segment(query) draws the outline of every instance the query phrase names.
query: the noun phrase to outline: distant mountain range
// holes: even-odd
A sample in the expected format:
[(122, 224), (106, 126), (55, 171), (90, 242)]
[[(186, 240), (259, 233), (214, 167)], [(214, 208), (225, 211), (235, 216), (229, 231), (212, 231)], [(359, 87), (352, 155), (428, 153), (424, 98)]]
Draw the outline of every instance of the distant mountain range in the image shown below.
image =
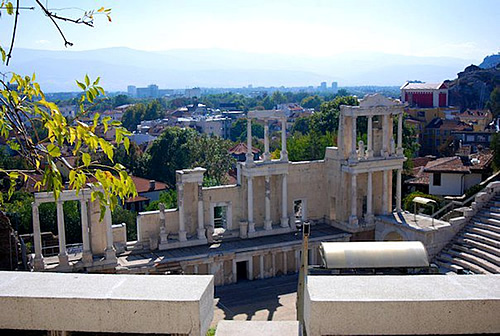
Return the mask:
[(339, 86), (368, 85), (390, 86), (403, 84), (407, 79), (416, 79), (431, 82), (439, 82), (445, 79), (455, 78), (458, 72), (475, 60), (444, 57), (420, 57), (378, 53), (346, 53), (328, 57), (317, 57), (253, 53), (219, 49), (183, 49), (158, 52), (143, 51), (126, 48), (111, 48), (83, 51), (50, 51), (16, 48), (10, 66), (0, 68), (2, 72), (13, 71), (23, 74), (30, 74), (36, 72), (38, 80), (46, 92), (77, 91), (74, 79), (82, 79), (86, 73), (93, 78), (100, 75), (102, 84), (108, 91), (125, 91), (128, 85), (145, 86), (154, 82), (161, 88), (216, 87), (268, 86), (318, 86), (321, 81), (338, 81)]

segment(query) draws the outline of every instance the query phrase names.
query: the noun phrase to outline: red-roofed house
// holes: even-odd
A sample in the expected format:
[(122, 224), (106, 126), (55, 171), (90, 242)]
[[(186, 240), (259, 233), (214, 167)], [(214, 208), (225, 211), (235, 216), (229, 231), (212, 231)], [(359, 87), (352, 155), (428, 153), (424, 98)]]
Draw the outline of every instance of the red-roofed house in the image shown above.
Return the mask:
[[(246, 144), (244, 143), (239, 143), (228, 150), (228, 151), (236, 160), (240, 162), (244, 162), (246, 159), (246, 155), (248, 148)], [(260, 150), (252, 146), (252, 152), (254, 156), (254, 161), (258, 161), (259, 159)]]
[(463, 195), (466, 190), (475, 185), (483, 181), (490, 173), (490, 168), (493, 156), (491, 152), (486, 151), (468, 156), (458, 156), (441, 158), (427, 163), (423, 171), (424, 175), (427, 172), (429, 181), (429, 194), (435, 195), (454, 196)]
[(401, 92), (401, 101), (404, 103), (408, 103), (410, 107), (430, 108), (435, 107), (444, 107), (448, 106), (448, 87), (444, 82), (435, 84), (436, 83), (411, 82), (407, 82), (400, 88)]

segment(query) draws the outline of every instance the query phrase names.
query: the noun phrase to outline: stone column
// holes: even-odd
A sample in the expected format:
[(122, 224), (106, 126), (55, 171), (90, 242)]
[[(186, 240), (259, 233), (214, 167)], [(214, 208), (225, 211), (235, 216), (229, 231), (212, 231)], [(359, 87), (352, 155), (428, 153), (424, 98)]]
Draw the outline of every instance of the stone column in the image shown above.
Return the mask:
[(271, 254), (272, 260), (272, 277), (276, 276), (276, 252), (272, 252)]
[(356, 147), (357, 143), (356, 138), (357, 134), (356, 125), (356, 116), (353, 116), (352, 119), (351, 139), (351, 152), (350, 159), (353, 160), (357, 160), (357, 154)]
[(199, 268), (198, 264), (194, 264), (196, 265), (193, 265), (193, 274), (196, 275), (199, 273)]
[(351, 215), (349, 218), (349, 224), (352, 226), (357, 226), (358, 222), (357, 215), (357, 174), (352, 172), (351, 177)]
[(388, 209), (388, 187), (389, 189), (388, 182), (388, 178), (387, 171), (383, 170), (385, 171), (382, 171), (383, 175), (382, 195), (382, 214), (387, 214), (388, 212), (387, 207)]
[(388, 116), (389, 115), (385, 114), (383, 116), (382, 134), (383, 132), (382, 145), (382, 156), (384, 157), (388, 157), (389, 153), (389, 150), (388, 145), (389, 147), (388, 140)]
[(81, 215), (82, 235), (83, 251), (82, 256), (82, 260), (84, 265), (88, 265), (92, 264), (93, 259), (92, 254), (90, 247), (89, 227), (88, 216), (88, 212), (87, 201), (83, 196), (80, 201), (81, 209)]
[[(342, 114), (340, 114), (339, 117), (339, 125), (337, 141), (337, 145), (338, 149), (344, 153), (344, 137), (343, 139), (344, 133), (344, 126), (343, 122), (344, 118)], [(343, 153), (342, 155), (344, 155)]]
[(178, 235), (179, 237), (179, 241), (187, 241), (187, 233), (185, 228), (185, 224), (184, 203), (184, 186), (182, 182), (178, 182), (178, 200), (179, 222), (179, 230)]
[(368, 120), (367, 137), (367, 154), (368, 158), (372, 158), (373, 156), (373, 116), (368, 116)]
[(295, 250), (295, 263), (296, 267), (295, 268), (295, 272), (299, 272), (301, 264), (300, 251), (301, 250)]
[(287, 206), (288, 203), (287, 198), (288, 193), (287, 192), (287, 174), (283, 174), (282, 177), (282, 210), (281, 223), (281, 227), (284, 228), (289, 227), (288, 211)]
[(33, 235), (35, 254), (34, 263), (34, 267), (35, 271), (42, 270), (45, 268), (42, 251), (42, 247), (41, 234), (39, 216), (39, 210), (37, 202), (32, 202), (32, 206), (33, 228)]
[(397, 149), (396, 153), (398, 156), (403, 155), (402, 139), (403, 127), (403, 113), (400, 113), (398, 116), (398, 124), (397, 143)]
[(58, 228), (59, 248), (59, 252), (58, 256), (59, 260), (59, 267), (69, 267), (69, 262), (66, 247), (65, 227), (64, 220), (63, 206), (63, 202), (60, 198), (56, 201), (57, 223)]
[(253, 280), (253, 258), (252, 255), (248, 261), (248, 280)]
[(232, 262), (232, 269), (233, 283), (237, 283), (237, 263), (235, 259), (233, 259)]
[(159, 203), (159, 207), (160, 227), (160, 237), (159, 250), (163, 250), (167, 249), (168, 245), (168, 234), (166, 230), (166, 221), (165, 210), (165, 206), (163, 203)]
[(397, 212), (401, 212), (401, 207), (402, 183), (402, 169), (397, 169), (397, 176), (396, 203), (396, 210)]
[(206, 240), (204, 225), (204, 218), (203, 199), (202, 182), (198, 182), (198, 209), (197, 207), (198, 213), (198, 224), (197, 235), (198, 239), (202, 240)]
[(264, 255), (262, 254), (260, 255), (259, 256), (259, 260), (260, 272), (260, 276), (259, 274), (260, 279), (264, 279), (265, 276), (264, 271)]
[(251, 119), (247, 118), (247, 148), (246, 159), (246, 163), (253, 163), (252, 141), (252, 139)]
[(105, 252), (106, 260), (111, 261), (116, 261), (116, 252), (113, 246), (113, 242), (112, 223), (111, 211), (109, 207), (106, 207), (104, 219), (104, 223), (106, 226), (106, 247)]
[(266, 118), (264, 121), (264, 161), (266, 161), (267, 162), (271, 160), (271, 156), (269, 150), (269, 126), (268, 121)]
[(281, 144), (282, 148), (281, 149), (281, 153), (280, 160), (283, 161), (288, 161), (288, 155), (286, 141), (286, 118), (282, 118), (281, 121), (281, 125), (282, 130), (281, 137)]
[(272, 230), (271, 211), (271, 203), (270, 196), (271, 198), (270, 181), (270, 176), (266, 174), (265, 179), (265, 219), (264, 224), (265, 230)]
[(287, 252), (285, 251), (283, 251), (283, 273), (285, 276), (288, 272), (287, 265)]
[(373, 172), (369, 171), (368, 173), (367, 188), (367, 208), (366, 219), (368, 223), (371, 223), (373, 218)]
[(248, 232), (251, 233), (255, 232), (255, 225), (253, 215), (253, 177), (249, 176), (247, 177), (248, 183), (248, 193), (247, 197), (248, 205)]

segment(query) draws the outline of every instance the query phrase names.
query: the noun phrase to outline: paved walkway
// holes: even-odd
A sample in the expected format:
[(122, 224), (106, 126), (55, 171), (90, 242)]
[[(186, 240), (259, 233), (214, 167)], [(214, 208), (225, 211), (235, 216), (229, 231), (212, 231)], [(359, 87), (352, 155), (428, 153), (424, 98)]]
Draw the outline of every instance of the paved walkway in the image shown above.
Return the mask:
[(212, 327), (215, 327), (220, 320), (248, 320), (261, 321), (272, 320), (277, 321), (296, 320), (296, 295), (298, 274), (290, 275), (261, 280), (246, 281), (236, 284), (216, 287), (215, 292), (215, 305), (214, 318), (212, 322)]

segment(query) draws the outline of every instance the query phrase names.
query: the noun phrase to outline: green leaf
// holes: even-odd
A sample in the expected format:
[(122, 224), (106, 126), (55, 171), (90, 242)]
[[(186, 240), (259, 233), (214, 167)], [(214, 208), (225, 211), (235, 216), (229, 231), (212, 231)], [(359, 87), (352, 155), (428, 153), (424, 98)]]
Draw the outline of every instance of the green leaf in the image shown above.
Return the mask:
[(99, 84), (100, 78), (101, 77), (96, 77), (98, 78), (94, 81), (93, 85), (96, 86)]
[(10, 15), (12, 15), (14, 12), (13, 4), (9, 1), (8, 3), (7, 1), (6, 7), (7, 13)]
[(6, 60), (6, 54), (5, 50), (1, 47), (0, 48), (0, 52), (2, 56), (2, 62), (5, 62)]
[(87, 74), (85, 76), (85, 83), (87, 87), (90, 85), (90, 80)]
[(86, 90), (86, 88), (85, 84), (82, 83), (77, 80), (76, 81), (77, 85), (83, 90)]
[(82, 158), (82, 160), (85, 166), (89, 166), (89, 165), (91, 161), (91, 156), (87, 153), (83, 153)]
[(59, 147), (58, 147), (53, 144), (49, 144), (47, 147), (47, 150), (50, 156), (51, 155), (53, 157), (57, 157), (61, 156), (61, 152)]

